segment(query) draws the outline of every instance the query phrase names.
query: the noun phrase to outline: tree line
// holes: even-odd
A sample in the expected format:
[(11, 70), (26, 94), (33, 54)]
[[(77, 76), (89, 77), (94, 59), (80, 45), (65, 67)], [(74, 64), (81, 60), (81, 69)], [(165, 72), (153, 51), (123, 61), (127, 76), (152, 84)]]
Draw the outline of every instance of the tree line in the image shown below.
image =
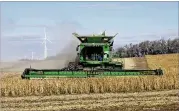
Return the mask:
[(175, 38), (175, 39), (172, 40), (172, 39), (165, 40), (163, 39), (152, 41), (148, 41), (148, 40), (141, 42), (137, 44), (133, 44), (131, 43), (127, 45), (117, 48), (117, 49), (114, 54), (114, 57), (142, 57), (146, 55), (151, 55), (164, 54), (179, 53), (179, 38)]

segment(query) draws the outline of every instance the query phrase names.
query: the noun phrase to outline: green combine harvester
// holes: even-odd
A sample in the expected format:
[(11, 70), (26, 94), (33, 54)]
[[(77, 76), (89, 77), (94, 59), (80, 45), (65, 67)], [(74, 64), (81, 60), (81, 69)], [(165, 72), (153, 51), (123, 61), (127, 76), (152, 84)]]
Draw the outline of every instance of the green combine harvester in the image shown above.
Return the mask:
[(81, 43), (76, 47), (77, 55), (76, 60), (69, 63), (67, 67), (60, 69), (40, 69), (26, 68), (21, 76), (23, 80), (24, 79), (43, 78), (58, 78), (65, 77), (76, 78), (80, 77), (84, 78), (89, 77), (97, 77), (118, 76), (132, 76), (137, 75), (135, 76), (142, 75), (163, 75), (163, 71), (159, 68), (160, 69), (150, 70), (130, 70), (124, 69), (124, 65), (123, 61), (117, 61), (117, 62), (112, 60), (113, 58), (113, 40), (114, 38), (117, 34), (113, 36), (106, 36), (104, 31), (103, 33), (99, 35), (81, 36), (76, 33), (72, 33), (76, 38), (80, 40)]

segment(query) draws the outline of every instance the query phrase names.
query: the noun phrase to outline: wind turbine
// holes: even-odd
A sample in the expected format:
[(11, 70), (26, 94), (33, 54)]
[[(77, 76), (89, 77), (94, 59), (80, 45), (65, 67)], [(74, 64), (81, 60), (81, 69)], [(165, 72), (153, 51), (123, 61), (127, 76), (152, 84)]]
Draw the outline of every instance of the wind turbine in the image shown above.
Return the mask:
[(31, 60), (34, 60), (34, 52), (32, 50), (31, 55), (32, 53), (31, 57)]
[(24, 56), (24, 60), (27, 60), (27, 56), (25, 54)]
[(44, 59), (46, 59), (48, 55), (47, 52), (49, 50), (51, 50), (47, 48), (47, 42), (48, 40), (51, 44), (52, 42), (47, 38), (46, 33), (46, 27), (44, 27), (44, 36), (42, 44), (44, 44)]

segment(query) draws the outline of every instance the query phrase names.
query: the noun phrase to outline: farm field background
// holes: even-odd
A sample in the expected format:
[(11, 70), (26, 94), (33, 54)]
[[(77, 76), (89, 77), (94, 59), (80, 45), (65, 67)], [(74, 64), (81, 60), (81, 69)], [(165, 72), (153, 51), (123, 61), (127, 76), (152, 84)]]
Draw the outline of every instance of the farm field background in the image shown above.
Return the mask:
[(8, 97), (3, 97), (1, 103), (1, 105), (2, 111), (43, 111), (95, 111), (178, 111), (179, 107), (178, 90), (171, 90), (169, 91), (150, 92), (128, 93), (116, 93), (94, 94), (85, 94), (69, 95), (65, 95), (41, 96), (19, 97), (12, 98)]
[[(16, 75), (6, 74), (4, 75), (9, 75), (1, 78), (1, 89), (2, 103), (1, 107), (5, 110), (19, 110), (26, 109), (33, 110), (32, 106), (36, 106), (34, 108), (41, 110), (41, 108), (45, 108), (45, 110), (59, 110), (57, 109), (66, 110), (73, 110), (77, 109), (96, 110), (132, 110), (132, 109), (149, 111), (154, 110), (150, 108), (159, 109), (164, 109), (160, 111), (165, 111), (167, 107), (171, 109), (167, 109), (169, 110), (176, 111), (179, 105), (178, 91), (179, 87), (179, 54), (166, 54), (164, 55), (149, 55), (144, 58), (127, 58), (124, 60), (128, 60), (126, 67), (130, 68), (134, 67), (139, 69), (142, 67), (148, 67), (151, 69), (155, 69), (161, 67), (164, 72), (164, 76), (135, 76), (133, 77), (129, 76), (125, 77), (121, 77), (97, 78), (67, 78), (48, 80), (21, 80), (20, 75), (17, 73)], [(7, 71), (2, 73), (8, 73)], [(16, 73), (15, 71), (10, 73)], [(148, 92), (152, 90), (152, 93)], [(127, 107), (121, 107), (125, 105)]]

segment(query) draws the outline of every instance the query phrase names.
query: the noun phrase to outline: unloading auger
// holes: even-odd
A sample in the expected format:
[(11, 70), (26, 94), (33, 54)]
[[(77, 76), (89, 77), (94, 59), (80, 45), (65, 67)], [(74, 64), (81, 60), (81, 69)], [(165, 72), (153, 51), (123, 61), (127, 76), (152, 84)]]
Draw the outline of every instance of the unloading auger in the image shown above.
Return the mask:
[(73, 78), (84, 77), (82, 78), (89, 77), (96, 77), (117, 76), (128, 76), (149, 75), (163, 75), (163, 71), (159, 68), (160, 69), (150, 70), (130, 70), (124, 69), (124, 64), (122, 61), (118, 62), (112, 60), (113, 58), (112, 54), (113, 48), (113, 43), (114, 43), (113, 39), (117, 34), (113, 36), (109, 36), (105, 35), (105, 32), (101, 33), (103, 34), (97, 35), (81, 36), (76, 33), (72, 33), (81, 43), (76, 47), (77, 55), (76, 60), (73, 62), (69, 62), (68, 66), (61, 69), (40, 69), (26, 68), (22, 74), (22, 76), (21, 74), (22, 79), (45, 78), (54, 78), (69, 77)]

